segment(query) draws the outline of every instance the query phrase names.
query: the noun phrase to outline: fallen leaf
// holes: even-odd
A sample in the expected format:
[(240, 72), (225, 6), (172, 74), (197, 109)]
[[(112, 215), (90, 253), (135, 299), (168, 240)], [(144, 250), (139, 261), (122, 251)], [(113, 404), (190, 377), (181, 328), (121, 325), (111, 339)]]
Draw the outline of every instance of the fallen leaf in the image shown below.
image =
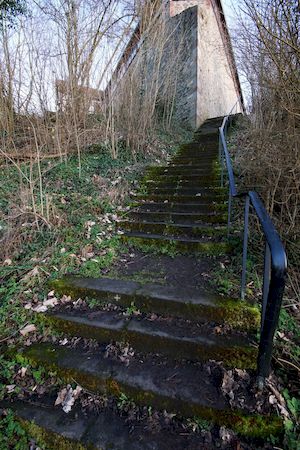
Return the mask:
[(12, 264), (12, 260), (8, 258), (9, 259), (4, 260), (4, 263), (2, 263), (6, 266), (11, 266)]
[(15, 387), (17, 386), (15, 385), (7, 385), (6, 388), (8, 393), (10, 393), (14, 392)]
[(81, 386), (77, 386), (73, 391), (72, 386), (68, 385), (67, 388), (63, 388), (58, 394), (58, 396), (55, 402), (55, 406), (62, 405), (62, 408), (65, 413), (69, 413), (71, 410), (76, 400), (79, 396), (82, 390)]
[(37, 266), (35, 267), (25, 275), (22, 279), (24, 281), (26, 281), (31, 278), (39, 275), (39, 269)]
[(64, 388), (60, 391), (59, 392), (57, 398), (54, 405), (57, 406), (63, 403), (64, 400), (66, 396), (67, 392), (67, 388)]
[(22, 378), (26, 375), (27, 369), (27, 367), (23, 367), (19, 370), (18, 374), (19, 373)]
[(25, 336), (30, 333), (36, 331), (36, 326), (34, 324), (30, 324), (24, 327), (24, 328), (20, 330), (20, 334), (23, 336)]
[(48, 309), (46, 305), (40, 305), (36, 307), (32, 310), (38, 313), (46, 312)]
[(43, 306), (50, 307), (55, 307), (58, 303), (58, 301), (56, 297), (52, 297), (54, 298), (50, 298), (46, 300), (44, 300), (43, 305)]

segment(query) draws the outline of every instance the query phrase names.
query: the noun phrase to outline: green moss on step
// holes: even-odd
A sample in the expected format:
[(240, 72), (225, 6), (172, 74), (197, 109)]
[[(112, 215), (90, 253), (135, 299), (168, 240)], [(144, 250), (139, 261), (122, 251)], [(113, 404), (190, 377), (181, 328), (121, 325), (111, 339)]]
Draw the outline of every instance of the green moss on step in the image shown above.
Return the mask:
[(39, 446), (44, 449), (48, 449), (51, 450), (55, 449), (64, 450), (96, 450), (95, 447), (90, 446), (86, 447), (81, 444), (77, 441), (72, 440), (68, 439), (45, 428), (41, 428), (33, 422), (28, 421), (21, 418), (17, 417), (17, 419), (30, 436), (34, 438)]
[(133, 222), (120, 222), (119, 224), (122, 229), (126, 229), (132, 231), (145, 232), (143, 233), (151, 232), (151, 233), (177, 236), (188, 235), (188, 236), (215, 237), (220, 237), (225, 236), (226, 229), (223, 227), (219, 228), (211, 227), (192, 227), (188, 228), (177, 226), (171, 223), (157, 223), (153, 222), (149, 223), (141, 222)]
[(226, 299), (218, 302), (218, 306), (220, 306), (219, 313), (220, 320), (222, 318), (222, 314), (224, 314), (223, 321), (227, 324), (233, 329), (237, 329), (251, 331), (259, 329), (261, 316), (259, 309), (255, 306), (251, 306), (245, 302), (238, 301)]
[(171, 240), (159, 240), (136, 237), (129, 236), (123, 235), (122, 238), (125, 242), (130, 242), (134, 246), (146, 252), (169, 255), (174, 257), (178, 253), (184, 254), (188, 254), (199, 253), (206, 255), (212, 255), (216, 256), (225, 254), (230, 253), (232, 248), (230, 244), (226, 242), (191, 242), (187, 243), (170, 239)]
[(263, 438), (271, 435), (277, 435), (282, 432), (282, 420), (276, 416), (269, 416), (249, 415), (229, 410), (218, 410), (211, 408), (201, 406), (198, 404), (172, 397), (168, 397), (123, 383), (111, 378), (100, 378), (104, 375), (95, 376), (81, 370), (74, 368), (65, 368), (58, 366), (58, 362), (63, 359), (65, 350), (64, 348), (52, 353), (50, 349), (46, 349), (41, 350), (37, 347), (27, 349), (26, 355), (29, 359), (35, 361), (39, 365), (43, 364), (48, 369), (53, 369), (63, 378), (68, 382), (75, 380), (85, 389), (97, 393), (104, 393), (115, 396), (118, 399), (123, 392), (128, 398), (132, 398), (136, 404), (143, 406), (151, 406), (160, 410), (165, 410), (169, 412), (174, 412), (179, 415), (185, 417), (201, 417), (222, 426), (225, 425), (242, 435), (252, 437), (258, 437)]
[(116, 330), (103, 327), (96, 327), (88, 324), (75, 322), (66, 318), (63, 319), (55, 316), (50, 316), (49, 319), (53, 328), (64, 334), (71, 336), (79, 336), (89, 339), (94, 339), (101, 343), (107, 343), (111, 341), (116, 341), (129, 342), (134, 349), (145, 354), (154, 352), (159, 348), (162, 353), (179, 360), (184, 359), (204, 361), (211, 359), (222, 361), (226, 367), (236, 367), (242, 369), (256, 369), (257, 352), (255, 348), (236, 345), (232, 347), (226, 347), (226, 343), (222, 345), (211, 345), (209, 341), (197, 342), (181, 340), (180, 343), (176, 340), (167, 337), (149, 333), (138, 332), (127, 329), (125, 323), (122, 328)]
[[(62, 294), (71, 295), (74, 299), (83, 298), (88, 298), (99, 299), (99, 305), (103, 303), (103, 299), (109, 300), (110, 302), (118, 304), (128, 308), (133, 301), (139, 310), (146, 312), (152, 312), (160, 314), (170, 314), (177, 315), (184, 318), (196, 320), (205, 318), (216, 322), (219, 324), (228, 324), (234, 329), (256, 332), (259, 327), (260, 321), (260, 313), (257, 307), (251, 306), (245, 302), (226, 299), (219, 300), (216, 306), (206, 306), (191, 303), (173, 302), (167, 302), (159, 300), (155, 298), (140, 296), (135, 293), (129, 295), (123, 294), (119, 294), (116, 301), (116, 294), (108, 293), (87, 288), (76, 286), (76, 277), (69, 276), (62, 279), (53, 281), (49, 283), (50, 289), (54, 289), (57, 294)], [(144, 278), (140, 280), (136, 279), (134, 280), (145, 282)]]

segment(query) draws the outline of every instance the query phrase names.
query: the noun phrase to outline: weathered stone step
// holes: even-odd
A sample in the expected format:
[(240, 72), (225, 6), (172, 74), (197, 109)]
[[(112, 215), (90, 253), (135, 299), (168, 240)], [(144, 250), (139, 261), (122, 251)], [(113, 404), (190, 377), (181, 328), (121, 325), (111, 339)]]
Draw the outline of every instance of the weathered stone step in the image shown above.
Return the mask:
[(152, 173), (153, 172), (160, 171), (162, 172), (166, 170), (172, 170), (189, 171), (193, 170), (205, 173), (207, 173), (207, 167), (202, 168), (204, 167), (201, 164), (197, 165), (185, 164), (181, 165), (177, 165), (170, 163), (169, 165), (161, 166), (154, 166), (148, 167), (150, 168), (146, 170), (147, 174), (148, 172)]
[(204, 223), (215, 224), (223, 224), (227, 223), (227, 214), (214, 212), (204, 213), (199, 212), (195, 213), (185, 212), (175, 212), (163, 211), (159, 212), (153, 211), (139, 211), (133, 210), (129, 212), (127, 217), (142, 221), (152, 221), (157, 222), (166, 221), (176, 223), (180, 222), (185, 224), (188, 223), (192, 223), (200, 225)]
[(182, 185), (186, 186), (195, 185), (205, 187), (214, 187), (218, 188), (220, 185), (220, 177), (215, 174), (210, 175), (196, 174), (191, 173), (183, 174), (176, 174), (165, 173), (161, 174), (157, 174), (154, 176), (149, 175), (145, 181), (146, 186), (151, 185), (157, 186), (166, 185), (180, 186)]
[(226, 254), (231, 252), (231, 245), (226, 242), (213, 242), (202, 239), (189, 237), (181, 237), (169, 235), (154, 234), (150, 234), (139, 232), (125, 232), (122, 236), (123, 241), (129, 241), (133, 244), (137, 244), (140, 246), (146, 246), (149, 250), (155, 248), (160, 251), (164, 252), (168, 251), (172, 252), (189, 253), (191, 254), (196, 253), (202, 253), (208, 255), (219, 255)]
[[(199, 192), (203, 189), (218, 189), (220, 184), (218, 180), (214, 181), (205, 180), (201, 177), (197, 177), (193, 180), (194, 179), (183, 179), (182, 177), (177, 180), (171, 179), (170, 177), (166, 177), (162, 175), (160, 179), (148, 180), (144, 182), (143, 186), (147, 189), (168, 189), (173, 188), (171, 189), (191, 188)], [(219, 191), (219, 193), (222, 192), (224, 193), (224, 189), (223, 191)]]
[[(199, 365), (178, 365), (171, 361), (161, 361), (161, 358), (133, 359), (128, 366), (119, 361), (104, 357), (99, 351), (89, 351), (84, 348), (69, 348), (48, 344), (35, 344), (24, 351), (24, 355), (32, 362), (44, 367), (48, 370), (54, 370), (61, 377), (70, 382), (74, 380), (89, 392), (104, 393), (120, 398), (122, 393), (139, 405), (151, 406), (161, 411), (165, 410), (186, 417), (201, 417), (218, 424), (228, 426), (238, 432), (255, 436), (260, 435), (262, 418), (252, 415), (247, 415), (240, 411), (232, 411), (227, 401), (221, 396), (214, 377), (210, 376), (206, 368)], [(263, 434), (267, 433), (274, 434), (280, 430), (283, 422), (276, 416), (266, 416), (264, 421)]]
[(175, 193), (182, 194), (186, 194), (190, 195), (193, 194), (199, 197), (208, 197), (213, 195), (218, 196), (222, 195), (224, 198), (228, 198), (228, 191), (222, 188), (216, 187), (218, 186), (203, 185), (199, 183), (185, 182), (179, 183), (176, 185), (172, 184), (149, 182), (146, 186), (149, 193), (154, 193), (157, 191), (162, 194), (166, 193), (168, 191)]
[(193, 166), (161, 166), (163, 167), (149, 169), (146, 173), (148, 177), (153, 177), (161, 175), (173, 175), (171, 176), (180, 175), (185, 175), (183, 176), (189, 175), (207, 176), (211, 176), (215, 175), (216, 176), (220, 174), (220, 171), (211, 166), (211, 171), (207, 168), (197, 168)]
[(178, 158), (194, 159), (195, 163), (197, 159), (197, 165), (201, 165), (207, 163), (214, 163), (214, 164), (218, 161), (219, 155), (218, 157), (218, 153), (211, 154), (207, 154), (203, 152), (188, 152), (190, 153), (185, 153), (177, 154), (175, 158), (171, 162), (175, 161), (176, 162)]
[(186, 155), (193, 154), (205, 157), (205, 156), (214, 157), (218, 155), (219, 150), (218, 145), (215, 144), (211, 145), (205, 145), (197, 143), (198, 144), (190, 145), (184, 148), (180, 148), (172, 157), (173, 158)]
[(183, 288), (153, 284), (143, 284), (133, 281), (105, 278), (83, 278), (71, 276), (66, 276), (60, 280), (55, 280), (50, 283), (51, 289), (55, 289), (56, 293), (62, 295), (71, 295), (72, 299), (85, 298), (99, 299), (99, 301), (120, 305), (126, 308), (134, 303), (137, 308), (144, 312), (177, 316), (196, 321), (205, 320), (214, 321), (219, 324), (226, 324), (236, 329), (255, 331), (259, 328), (260, 314), (258, 309), (238, 300), (230, 300), (209, 292), (185, 286)]
[(204, 213), (216, 211), (218, 212), (223, 211), (227, 211), (228, 206), (224, 203), (210, 202), (204, 202), (199, 203), (183, 203), (161, 202), (151, 202), (137, 203), (132, 207), (138, 207), (142, 211), (152, 211), (161, 212), (159, 211), (166, 212), (166, 211), (173, 212), (177, 212), (181, 213), (185, 212)]
[(172, 159), (171, 163), (174, 165), (200, 165), (204, 168), (206, 167), (210, 167), (217, 163), (217, 159), (215, 158), (205, 159), (203, 158), (199, 159), (199, 157), (189, 157), (179, 156)]
[(212, 171), (210, 172), (207, 171), (198, 173), (193, 171), (188, 171), (180, 173), (173, 173), (169, 171), (164, 172), (153, 174), (150, 173), (146, 178), (151, 179), (152, 176), (156, 182), (156, 180), (166, 179), (173, 180), (177, 181), (181, 179), (186, 180), (197, 180), (199, 179), (205, 181), (212, 181), (218, 180), (218, 186), (220, 186), (219, 176), (220, 175)]
[(131, 231), (137, 231), (147, 233), (154, 233), (177, 236), (196, 236), (204, 238), (207, 237), (226, 237), (226, 227), (219, 227), (205, 226), (193, 223), (176, 223), (164, 222), (146, 221), (142, 222), (132, 221), (121, 221), (118, 225), (122, 230)]
[(190, 323), (182, 323), (176, 320), (154, 320), (134, 318), (128, 319), (113, 312), (107, 312), (101, 311), (88, 314), (85, 310), (83, 313), (77, 312), (57, 313), (53, 315), (46, 315), (52, 327), (65, 335), (92, 339), (102, 344), (108, 344), (112, 341), (127, 342), (137, 351), (145, 356), (149, 353), (160, 353), (178, 360), (207, 361), (211, 359), (223, 362), (225, 366), (243, 369), (254, 369), (256, 366), (257, 352), (255, 348), (250, 346), (250, 341), (241, 336), (227, 335), (213, 335), (212, 328), (205, 325), (201, 326), (196, 324), (192, 327)]
[(134, 201), (138, 200), (145, 201), (178, 203), (197, 203), (201, 204), (208, 201), (215, 202), (224, 202), (227, 198), (222, 194), (218, 195), (213, 193), (207, 194), (195, 193), (193, 189), (162, 189), (158, 190), (153, 193), (143, 194), (138, 194), (132, 197)]
[(44, 444), (49, 449), (68, 450), (168, 450), (172, 448), (183, 449), (188, 445), (197, 446), (199, 439), (197, 434), (188, 436), (165, 429), (154, 431), (143, 427), (142, 432), (140, 426), (132, 426), (121, 413), (117, 413), (108, 408), (94, 412), (87, 409), (82, 413), (75, 404), (70, 413), (66, 414), (61, 407), (55, 407), (39, 399), (38, 403), (21, 401), (7, 402), (1, 402), (0, 406), (7, 409), (11, 409), (21, 424), (36, 441), (41, 449)]

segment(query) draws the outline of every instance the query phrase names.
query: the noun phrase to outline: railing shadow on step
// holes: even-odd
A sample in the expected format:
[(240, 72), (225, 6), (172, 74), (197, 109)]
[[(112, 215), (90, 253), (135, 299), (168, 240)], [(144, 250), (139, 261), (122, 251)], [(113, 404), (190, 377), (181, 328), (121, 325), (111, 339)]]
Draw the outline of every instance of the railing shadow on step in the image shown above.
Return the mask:
[(287, 273), (287, 256), (282, 242), (269, 215), (266, 210), (262, 201), (257, 193), (253, 191), (238, 193), (236, 186), (233, 169), (230, 156), (227, 145), (227, 134), (230, 127), (235, 116), (233, 112), (236, 107), (236, 104), (229, 115), (224, 118), (222, 125), (219, 130), (219, 156), (221, 167), (221, 186), (224, 187), (224, 179), (227, 174), (229, 191), (228, 200), (228, 238), (230, 235), (232, 212), (232, 203), (235, 198), (242, 198), (245, 200), (244, 223), (243, 254), (242, 259), (241, 300), (245, 299), (247, 271), (247, 260), (249, 228), (249, 218), (250, 208), (256, 215), (259, 221), (264, 236), (265, 244), (263, 287), (260, 336), (257, 366), (258, 383), (261, 388), (270, 372), (274, 336), (278, 325), (279, 317), (285, 285)]

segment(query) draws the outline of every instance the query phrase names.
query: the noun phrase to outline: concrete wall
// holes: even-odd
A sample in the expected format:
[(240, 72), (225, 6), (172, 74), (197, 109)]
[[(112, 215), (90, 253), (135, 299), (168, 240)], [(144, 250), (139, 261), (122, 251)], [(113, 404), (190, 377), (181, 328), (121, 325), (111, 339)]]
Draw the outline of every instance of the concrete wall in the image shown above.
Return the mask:
[[(175, 27), (177, 31), (174, 35), (181, 53), (180, 63), (177, 68), (175, 81), (176, 85), (175, 108), (175, 116), (176, 120), (192, 129), (196, 128), (197, 122), (197, 29), (198, 13), (197, 6), (184, 11), (180, 15), (176, 15), (170, 19), (170, 24), (171, 28)], [(168, 58), (167, 53), (165, 58)]]
[[(164, 48), (160, 49), (160, 43), (152, 39), (150, 34), (144, 38), (143, 42), (139, 48), (138, 52), (142, 57), (142, 63), (137, 64), (136, 60), (131, 58), (132, 47), (126, 50), (127, 59), (123, 64), (123, 72), (134, 72), (139, 73), (141, 84), (138, 88), (141, 92), (141, 102), (145, 92), (151, 92), (151, 85), (159, 85), (159, 97), (157, 101), (157, 107), (170, 106), (170, 98), (175, 119), (182, 124), (194, 129), (207, 119), (228, 114), (240, 98), (240, 89), (233, 56), (228, 34), (220, 0), (162, 0), (154, 25), (163, 35)], [(170, 90), (170, 79), (174, 82)], [(240, 105), (235, 112), (241, 112)]]
[[(219, 14), (219, 10), (213, 0), (199, 1), (198, 12), (198, 54), (197, 68), (198, 72), (197, 77), (197, 126), (207, 119), (228, 114), (239, 99), (238, 87), (235, 80), (235, 71), (229, 50), (229, 44), (223, 30)], [(241, 112), (240, 106), (236, 112)]]

